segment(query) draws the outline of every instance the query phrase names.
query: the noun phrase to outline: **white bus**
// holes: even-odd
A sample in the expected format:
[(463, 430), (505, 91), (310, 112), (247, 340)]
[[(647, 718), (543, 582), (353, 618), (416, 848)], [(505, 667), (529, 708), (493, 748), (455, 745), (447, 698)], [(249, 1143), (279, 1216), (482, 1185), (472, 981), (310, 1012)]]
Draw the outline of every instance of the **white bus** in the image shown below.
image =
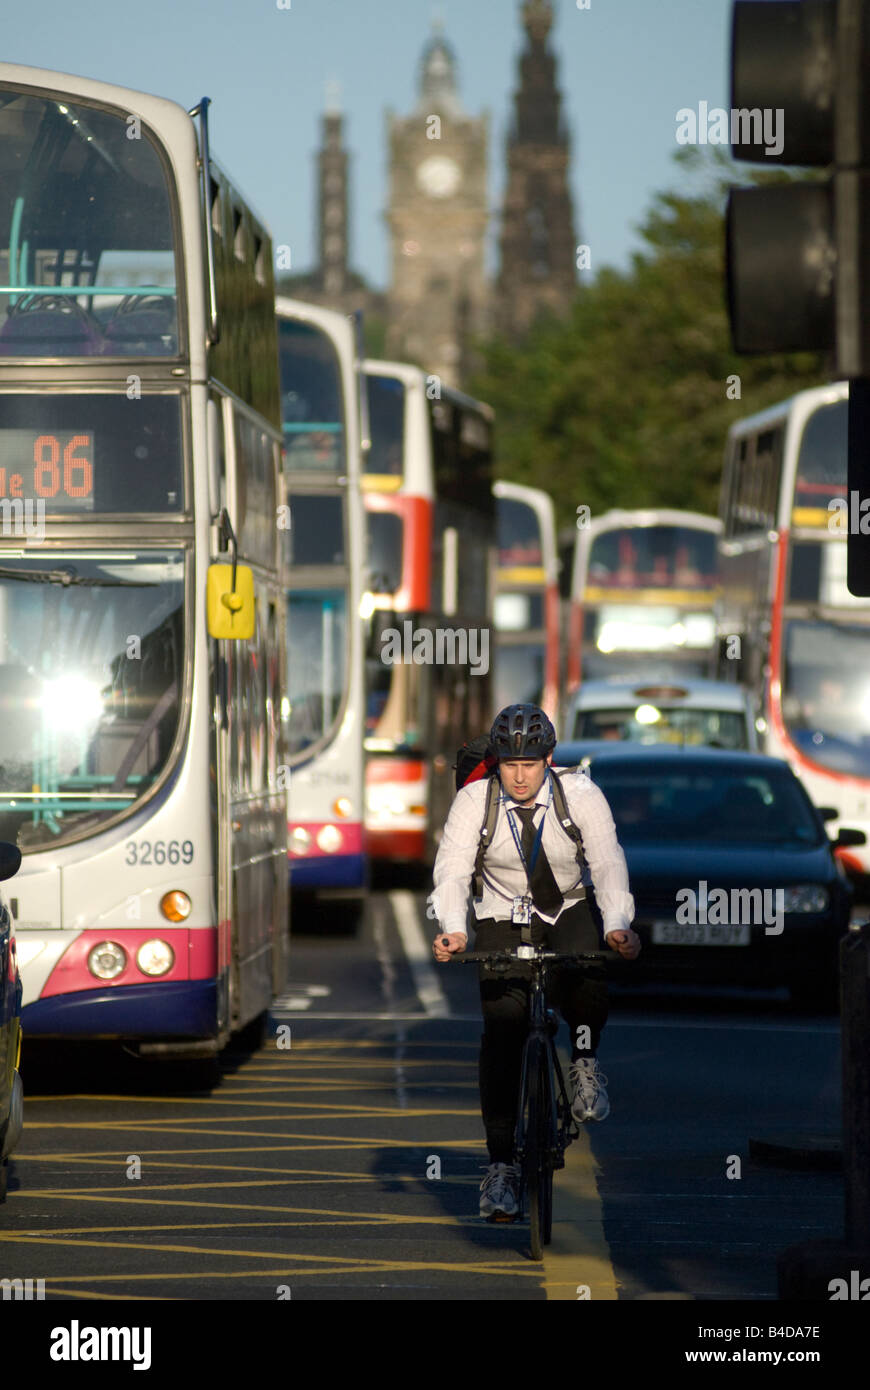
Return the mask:
[(554, 503), (547, 492), (498, 479), (492, 487), (497, 501), (498, 535), (498, 556), (494, 618), (496, 645), (494, 708), (498, 710), (513, 703), (533, 703), (543, 708), (557, 729), (560, 725), (559, 702), (561, 676), (560, 663), (560, 617)]
[(635, 510), (612, 509), (577, 531), (571, 589), (570, 637), (568, 646), (567, 691), (573, 695), (582, 679), (684, 679), (709, 675), (716, 660), (714, 605), (717, 591), (716, 538), (722, 527), (717, 517), (666, 508)]
[(339, 313), (282, 297), (277, 299), (285, 489), (292, 525), (282, 533), (287, 547), (289, 754), (287, 825), (291, 886), (297, 922), (316, 927), (324, 909), (331, 909), (353, 929), (364, 908), (368, 882), (368, 862), (364, 837), (364, 648), (360, 605), (364, 587), (365, 521), (360, 481), (360, 426), (361, 380), (353, 321)]
[[(718, 616), (720, 676), (744, 681), (754, 693), (763, 726), (765, 751), (788, 760), (816, 804), (837, 811), (829, 817), (836, 836), (843, 827), (870, 831), (870, 600), (853, 597), (846, 588), (846, 528), (838, 510), (847, 504), (847, 382), (800, 392), (786, 401), (736, 423), (728, 433), (719, 511), (725, 528), (720, 544), (721, 597)], [(870, 868), (869, 848), (839, 845), (838, 854), (849, 871), (866, 874)]]
[(0, 501), (7, 501), (0, 552), (0, 838), (17, 842), (24, 861), (10, 893), (24, 987), (25, 1036), (118, 1038), (143, 1054), (212, 1058), (232, 1032), (262, 1017), (286, 978), (288, 938), (283, 762), (284, 598), (278, 540), (280, 421), (271, 242), (268, 232), (208, 153), (207, 98), (190, 113), (169, 100), (66, 74), (2, 64), (0, 76)]

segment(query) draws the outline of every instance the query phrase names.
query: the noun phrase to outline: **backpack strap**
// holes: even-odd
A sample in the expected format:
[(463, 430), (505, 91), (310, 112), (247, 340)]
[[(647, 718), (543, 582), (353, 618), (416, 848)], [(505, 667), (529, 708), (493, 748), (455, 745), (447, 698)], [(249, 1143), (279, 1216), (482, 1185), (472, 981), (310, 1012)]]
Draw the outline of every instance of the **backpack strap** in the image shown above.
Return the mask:
[[(581, 875), (585, 872), (587, 866), (583, 851), (582, 834), (571, 818), (568, 809), (563, 787), (558, 774), (550, 768), (551, 781), (555, 811), (561, 827), (574, 844), (578, 868)], [(575, 769), (565, 769), (565, 771), (572, 771)]]
[(480, 831), (472, 878), (473, 897), (478, 899), (482, 896), (483, 884), (483, 863), (488, 848), (492, 841), (498, 814), (501, 786), (497, 774), (491, 774), (488, 780), (485, 815)]
[[(492, 841), (498, 815), (501, 790), (500, 780), (496, 774), (491, 774), (488, 781), (485, 815), (480, 831), (472, 878), (473, 897), (477, 899), (481, 898), (483, 886), (483, 864), (487, 850)], [(570, 817), (564, 792), (559, 776), (550, 768), (554, 806), (559, 824), (574, 844), (579, 874), (582, 878), (587, 866), (584, 854), (581, 832)], [(575, 769), (563, 769), (567, 772)]]

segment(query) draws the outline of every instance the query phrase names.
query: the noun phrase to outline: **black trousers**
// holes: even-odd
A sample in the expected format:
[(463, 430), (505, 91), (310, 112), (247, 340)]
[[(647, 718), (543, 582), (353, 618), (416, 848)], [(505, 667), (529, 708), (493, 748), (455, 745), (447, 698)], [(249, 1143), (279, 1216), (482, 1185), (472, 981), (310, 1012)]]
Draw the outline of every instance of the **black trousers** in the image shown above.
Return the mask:
[[(479, 1063), (481, 1105), (491, 1163), (513, 1161), (515, 1124), (523, 1047), (527, 1037), (530, 967), (519, 966), (508, 974), (497, 973), (481, 965), (479, 969), (481, 1002), (484, 1022)], [(569, 1026), (572, 1042), (572, 1058), (595, 1055), (608, 1012), (608, 993), (604, 963), (555, 967), (548, 975), (548, 1003), (557, 1008)], [(532, 940), (554, 950), (583, 953), (601, 949), (601, 935), (587, 903), (582, 901), (564, 910), (554, 925), (532, 914)], [(506, 920), (482, 919), (476, 923), (475, 951), (512, 949), (520, 942), (521, 927)], [(585, 1024), (589, 1030), (589, 1046), (577, 1047), (577, 1029)]]

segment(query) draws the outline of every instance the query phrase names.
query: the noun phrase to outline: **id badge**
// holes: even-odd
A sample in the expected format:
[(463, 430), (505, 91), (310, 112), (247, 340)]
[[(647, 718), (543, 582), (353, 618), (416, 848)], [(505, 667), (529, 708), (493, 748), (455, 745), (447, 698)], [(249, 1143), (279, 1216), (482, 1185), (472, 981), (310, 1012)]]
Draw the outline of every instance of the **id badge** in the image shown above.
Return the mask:
[(531, 923), (532, 901), (531, 897), (527, 895), (523, 895), (514, 898), (512, 906), (512, 912), (511, 919), (512, 923), (526, 926)]

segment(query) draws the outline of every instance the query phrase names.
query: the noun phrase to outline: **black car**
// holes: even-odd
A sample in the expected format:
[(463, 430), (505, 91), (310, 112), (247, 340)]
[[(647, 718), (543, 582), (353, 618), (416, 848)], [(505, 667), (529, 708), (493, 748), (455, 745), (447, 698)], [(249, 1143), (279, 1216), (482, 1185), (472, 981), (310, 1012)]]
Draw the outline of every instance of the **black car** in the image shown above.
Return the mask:
[(684, 747), (636, 747), (622, 743), (596, 748), (563, 742), (557, 745), (553, 763), (564, 766), (582, 765), (607, 798), (626, 858), (636, 913), (633, 925), (644, 947), (636, 961), (614, 963), (614, 978), (630, 981), (648, 979), (725, 984), (789, 985), (793, 998), (805, 1005), (832, 1007), (837, 1001), (838, 942), (848, 927), (853, 892), (833, 854), (834, 846), (865, 843), (861, 830), (841, 830), (836, 843), (828, 840), (822, 813), (813, 805), (802, 784), (784, 761), (763, 755)]

